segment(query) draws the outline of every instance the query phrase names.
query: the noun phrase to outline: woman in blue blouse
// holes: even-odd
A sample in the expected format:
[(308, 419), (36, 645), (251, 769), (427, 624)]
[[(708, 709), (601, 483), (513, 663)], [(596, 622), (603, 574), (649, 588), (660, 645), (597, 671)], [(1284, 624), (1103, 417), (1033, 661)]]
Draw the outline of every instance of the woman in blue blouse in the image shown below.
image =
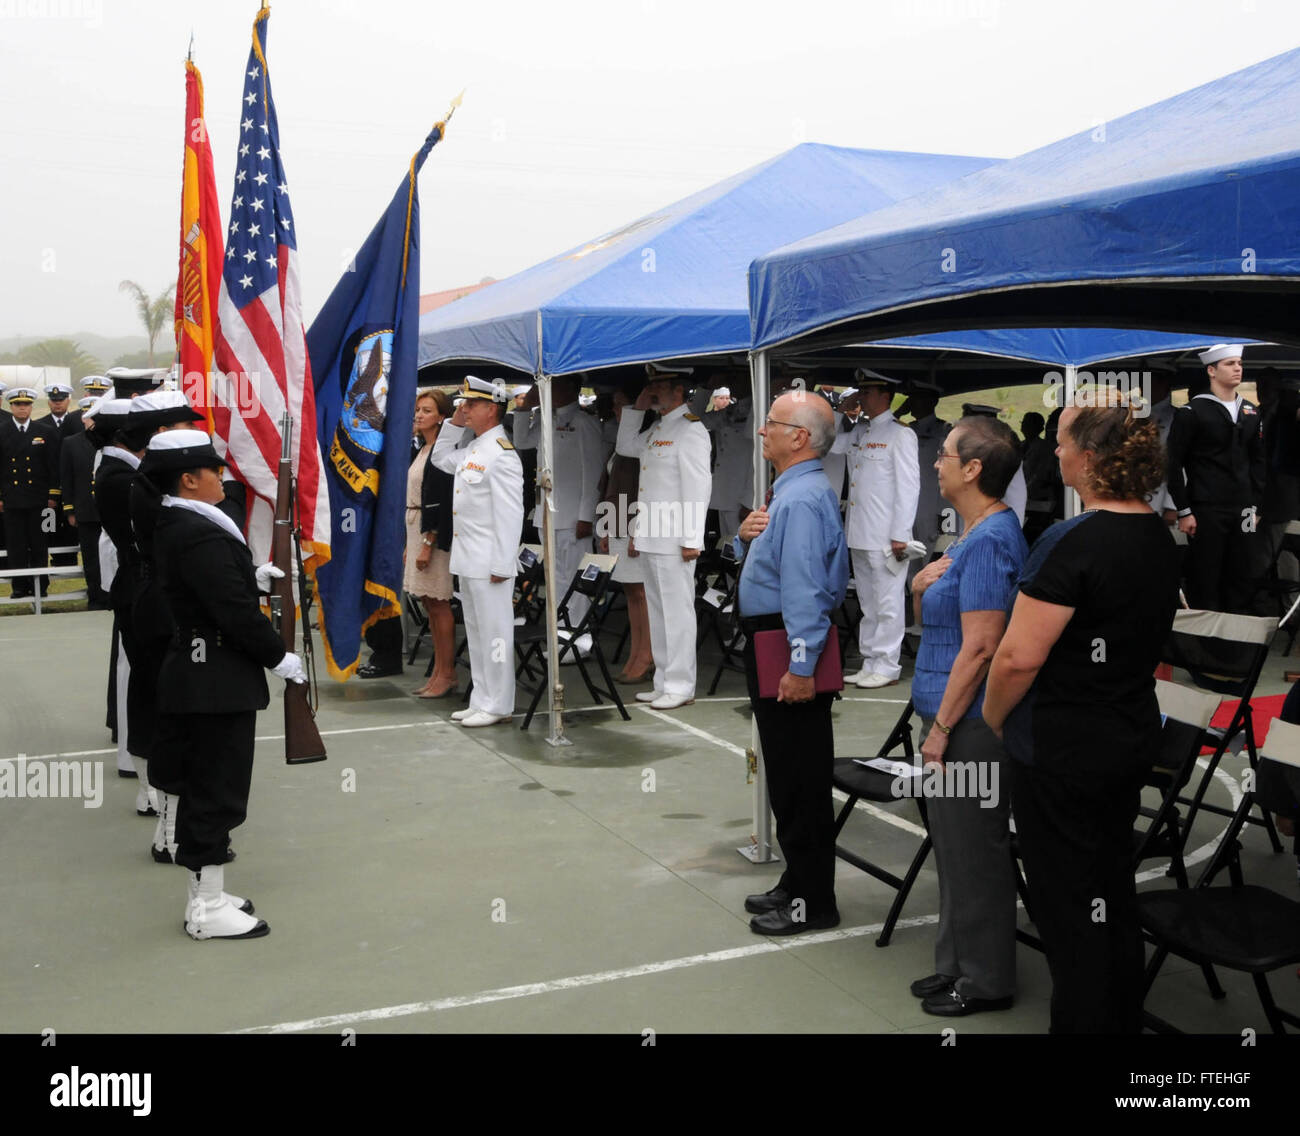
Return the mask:
[(936, 458), (940, 492), (962, 516), (965, 531), (942, 558), (918, 572), (913, 584), (913, 602), (922, 633), (912, 690), (913, 705), (922, 718), (922, 754), (927, 778), (943, 777), (944, 794), (928, 798), (928, 821), (941, 886), (935, 974), (911, 984), (927, 1013), (948, 1017), (1010, 1008), (1015, 992), (1016, 891), (1009, 846), (1008, 797), (1003, 779), (1005, 755), (1000, 742), (981, 718), (985, 677), (1006, 625), (1005, 614), (1028, 549), (1014, 513), (1000, 501), (1020, 463), (1019, 444), (1009, 425), (988, 417), (966, 417), (951, 430)]

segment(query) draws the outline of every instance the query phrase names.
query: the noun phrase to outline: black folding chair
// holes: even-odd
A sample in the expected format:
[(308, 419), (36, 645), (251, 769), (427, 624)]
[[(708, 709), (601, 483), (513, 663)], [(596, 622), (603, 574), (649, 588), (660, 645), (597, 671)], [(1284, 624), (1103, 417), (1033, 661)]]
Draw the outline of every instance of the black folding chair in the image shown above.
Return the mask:
[[(597, 621), (604, 611), (603, 602), (616, 556), (585, 554), (557, 608), (559, 643), (557, 665), (562, 665), (568, 657), (575, 664), (589, 692), (598, 706), (602, 703), (601, 694), (607, 695), (614, 702), (625, 722), (630, 718), (609, 671), (599, 639)], [(537, 619), (516, 627), (517, 681), (532, 696), (520, 729), (526, 731), (547, 688), (546, 668), (542, 653), (548, 638), (545, 607)], [(579, 594), (588, 598), (589, 604), (581, 619), (574, 621), (570, 614), (570, 599)], [(590, 656), (585, 659), (576, 642), (585, 636), (590, 638)], [(589, 666), (593, 658), (605, 685), (597, 686), (590, 673)], [(532, 679), (534, 663), (542, 668), (540, 679), (533, 686), (523, 680), (526, 673)]]
[[(1295, 814), (1296, 788), (1300, 783), (1300, 726), (1274, 719), (1270, 727), (1254, 788), (1247, 786), (1213, 857), (1194, 888), (1150, 890), (1137, 896), (1142, 925), (1157, 947), (1146, 969), (1145, 990), (1148, 994), (1169, 953), (1201, 965), (1203, 970), (1218, 966), (1251, 974), (1269, 1025), (1275, 1033), (1285, 1033), (1284, 1022), (1300, 1027), (1300, 1016), (1277, 1007), (1267, 980), (1268, 972), (1300, 962), (1300, 904), (1263, 887), (1243, 883), (1238, 839), (1253, 806)], [(1145, 1024), (1157, 1032), (1181, 1032), (1148, 1011), (1144, 1014)], [(1227, 867), (1232, 886), (1213, 887), (1213, 879)], [(1217, 985), (1211, 989), (1215, 997), (1224, 997)]]
[[(866, 759), (836, 758), (833, 764), (833, 786), (848, 796), (835, 822), (836, 855), (841, 859), (895, 889), (897, 893), (875, 944), (880, 947), (889, 945), (895, 925), (922, 866), (932, 847), (924, 798), (918, 795), (915, 799), (927, 831), (915, 853), (904, 876), (900, 877), (838, 843), (840, 834), (858, 802), (863, 800), (883, 804), (896, 804), (898, 799), (893, 790), (897, 778), (895, 773), (861, 764)], [(895, 758), (910, 765), (915, 763), (911, 718), (915, 710), (910, 700), (875, 756), (879, 758)]]
[[(1176, 612), (1173, 627), (1162, 653), (1162, 661), (1187, 671), (1196, 687), (1238, 700), (1228, 727), (1206, 729), (1203, 743), (1213, 749), (1208, 764), (1191, 799), (1179, 796), (1178, 803), (1190, 806), (1183, 824), (1182, 840), (1185, 847), (1198, 812), (1203, 810), (1228, 818), (1234, 814), (1231, 809), (1205, 801), (1207, 790), (1224, 754), (1239, 735), (1244, 739), (1251, 769), (1258, 769), (1258, 751), (1250, 702), (1267, 657), (1277, 623), (1276, 619), (1198, 610), (1183, 610)], [(1247, 822), (1265, 828), (1275, 853), (1282, 849), (1270, 817), (1262, 809), (1259, 816), (1247, 816)]]

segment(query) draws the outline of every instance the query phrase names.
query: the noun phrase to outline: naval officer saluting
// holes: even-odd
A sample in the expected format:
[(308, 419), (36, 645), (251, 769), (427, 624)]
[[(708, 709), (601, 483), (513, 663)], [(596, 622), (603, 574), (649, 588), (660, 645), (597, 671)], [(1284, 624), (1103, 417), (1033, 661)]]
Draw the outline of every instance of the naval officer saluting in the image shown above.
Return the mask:
[[(442, 428), (429, 458), (434, 466), (454, 476), (450, 570), (458, 578), (470, 656), (472, 688), (469, 708), (453, 713), (451, 719), (470, 729), (511, 721), (515, 691), (513, 667), (513, 589), (523, 517), (523, 471), (519, 456), (501, 424), (510, 395), (505, 383), (466, 376), (453, 418)], [(457, 448), (467, 429), (475, 438), (462, 448)]]
[[(637, 513), (630, 525), (630, 544), (642, 558), (654, 664), (654, 691), (639, 692), (636, 699), (664, 711), (694, 702), (696, 678), (695, 562), (703, 545), (706, 513), (711, 492), (710, 443), (706, 429), (685, 405), (686, 377), (693, 369), (650, 363), (647, 368), (647, 383), (634, 406), (624, 409), (615, 445), (618, 454), (640, 460)], [(654, 408), (662, 415), (650, 430), (640, 433), (646, 410)]]

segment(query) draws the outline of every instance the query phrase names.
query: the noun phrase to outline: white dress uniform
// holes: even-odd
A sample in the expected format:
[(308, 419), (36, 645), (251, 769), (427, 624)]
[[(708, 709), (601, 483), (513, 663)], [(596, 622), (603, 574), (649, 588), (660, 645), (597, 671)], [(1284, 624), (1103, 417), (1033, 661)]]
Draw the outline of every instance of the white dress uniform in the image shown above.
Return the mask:
[(640, 460), (638, 502), (629, 529), (644, 572), (654, 664), (654, 688), (656, 695), (693, 699), (696, 685), (696, 622), (694, 576), (695, 562), (681, 559), (681, 548), (703, 549), (706, 514), (711, 493), (710, 442), (704, 427), (684, 403), (661, 417), (646, 433), (639, 433), (646, 413), (627, 406), (623, 412), (616, 444), (618, 454)]
[[(448, 422), (442, 427), (429, 459), (436, 467), (454, 475), (453, 510), (453, 537), (450, 555), (450, 571), (458, 577), (470, 656), (473, 686), (469, 708), (497, 717), (510, 716), (514, 711), (513, 587), (523, 520), (523, 476), (521, 460), (501, 426), (496, 426), (459, 448), (462, 435), (471, 432)], [(490, 576), (506, 577), (494, 584)]]
[(863, 660), (861, 675), (875, 674), (894, 681), (901, 675), (899, 656), (905, 628), (905, 573), (891, 571), (886, 562), (892, 558), (891, 541), (910, 542), (920, 493), (917, 435), (887, 410), (869, 421), (864, 413), (851, 432), (838, 434), (832, 448), (836, 452), (848, 452), (849, 484), (845, 531), (853, 567), (858, 599), (864, 613), (859, 628), (859, 647)]
[(753, 508), (753, 454), (754, 440), (751, 397), (737, 400), (721, 410), (704, 412), (712, 392), (700, 387), (695, 391), (690, 403), (690, 411), (696, 415), (708, 431), (716, 435), (717, 459), (713, 474), (709, 507), (718, 511), (721, 537), (730, 542), (738, 533), (741, 506)]
[[(594, 525), (603, 452), (602, 426), (593, 416), (582, 410), (578, 402), (555, 409), (553, 432), (555, 452), (552, 468), (554, 489), (554, 511), (552, 515), (555, 537), (557, 600), (567, 590), (585, 552), (591, 552), (591, 538), (578, 539), (575, 527), (581, 520)], [(529, 413), (516, 412), (513, 423), (514, 445), (519, 450), (540, 448), (541, 439), (540, 410)], [(574, 593), (569, 602), (569, 616), (575, 625), (586, 613), (590, 603), (587, 597)], [(533, 524), (542, 532), (542, 507), (539, 501), (533, 516)]]

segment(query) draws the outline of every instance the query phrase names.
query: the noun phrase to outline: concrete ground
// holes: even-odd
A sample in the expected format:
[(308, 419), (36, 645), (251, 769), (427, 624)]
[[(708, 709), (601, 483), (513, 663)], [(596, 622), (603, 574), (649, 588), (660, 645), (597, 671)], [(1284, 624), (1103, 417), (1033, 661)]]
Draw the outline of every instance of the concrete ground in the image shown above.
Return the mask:
[[(135, 782), (118, 778), (103, 715), (109, 615), (85, 612), (8, 618), (0, 629), (0, 757), (103, 762), (103, 806), (67, 799), (0, 799), (0, 909), (0, 1032), (139, 1033), (250, 1031), (524, 1033), (829, 1033), (1044, 1032), (1050, 983), (1041, 954), (1020, 948), (1018, 1000), (1013, 1010), (954, 1022), (925, 1016), (907, 983), (931, 972), (938, 894), (932, 859), (923, 870), (890, 946), (875, 945), (894, 892), (842, 862), (836, 880), (843, 923), (834, 931), (774, 941), (753, 935), (742, 907), (744, 895), (770, 887), (780, 867), (752, 864), (738, 853), (753, 829), (744, 755), (751, 731), (741, 677), (726, 675), (716, 696), (666, 715), (637, 706), (629, 723), (590, 702), (570, 667), (570, 748), (551, 748), (544, 715), (524, 734), (516, 726), (464, 731), (447, 720), (460, 701), (417, 701), (406, 692), (422, 681), (424, 657), (402, 679), (322, 683), (319, 724), (330, 750), (328, 762), (288, 768), (282, 760), (279, 697), (261, 717), (249, 821), (234, 834), (239, 859), (227, 869), (227, 890), (252, 898), (273, 929), (268, 938), (246, 942), (192, 942), (182, 931), (186, 877), (148, 856), (153, 822), (134, 815)], [(1147, 1005), (1185, 1030), (1224, 1034), (1268, 1029), (1249, 978), (1223, 972), (1228, 999), (1211, 1001), (1195, 968), (1171, 959)], [(872, 754), (908, 698), (906, 681), (879, 692), (855, 692), (834, 710), (839, 755)], [(861, 809), (850, 821), (843, 842), (899, 873), (911, 858), (918, 836), (916, 806), (902, 801), (882, 816)], [(1246, 878), (1298, 899), (1294, 857), (1271, 854), (1258, 828), (1245, 833)], [(1272, 976), (1279, 1003), (1300, 1010), (1296, 973), (1289, 967)], [(1225, 822), (1206, 817), (1190, 844), (1204, 857)], [(1282, 692), (1283, 659), (1268, 665), (1260, 693)], [(1234, 758), (1213, 791), (1222, 803), (1241, 764)], [(1155, 863), (1143, 887), (1169, 886)]]

